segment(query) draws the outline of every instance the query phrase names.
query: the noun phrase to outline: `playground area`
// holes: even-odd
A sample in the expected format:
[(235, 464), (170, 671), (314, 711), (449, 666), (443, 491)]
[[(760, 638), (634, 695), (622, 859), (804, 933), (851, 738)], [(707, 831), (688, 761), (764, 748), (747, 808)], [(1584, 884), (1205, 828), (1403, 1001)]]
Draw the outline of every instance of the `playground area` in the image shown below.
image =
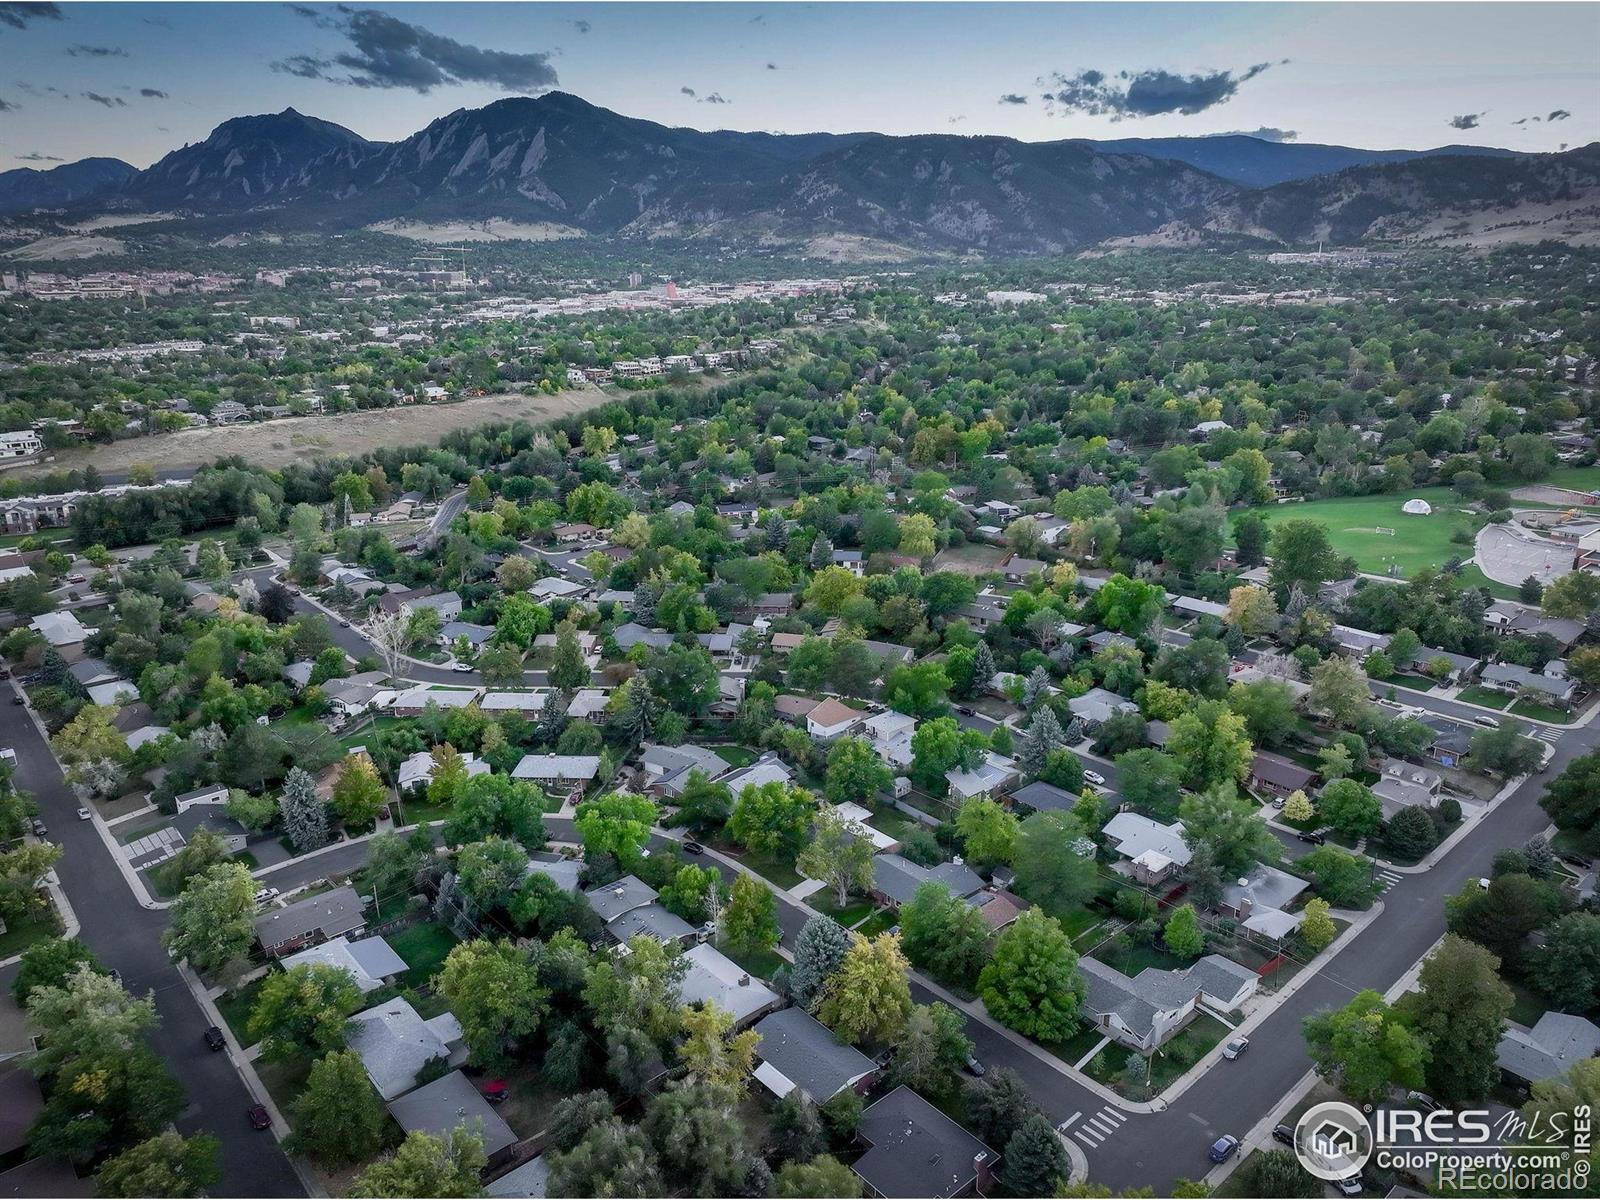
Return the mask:
[[(1318, 520), (1327, 526), (1330, 540), (1336, 551), (1354, 558), (1363, 572), (1409, 577), (1424, 569), (1440, 567), (1453, 556), (1468, 560), (1474, 552), (1471, 538), (1485, 518), (1470, 509), (1447, 488), (1436, 487), (1389, 495), (1356, 497), (1267, 506), (1258, 509), (1271, 524), (1300, 519)], [(1407, 513), (1402, 507), (1413, 498), (1425, 500), (1432, 511), (1425, 514)], [(1457, 529), (1467, 535), (1467, 541), (1453, 541)]]

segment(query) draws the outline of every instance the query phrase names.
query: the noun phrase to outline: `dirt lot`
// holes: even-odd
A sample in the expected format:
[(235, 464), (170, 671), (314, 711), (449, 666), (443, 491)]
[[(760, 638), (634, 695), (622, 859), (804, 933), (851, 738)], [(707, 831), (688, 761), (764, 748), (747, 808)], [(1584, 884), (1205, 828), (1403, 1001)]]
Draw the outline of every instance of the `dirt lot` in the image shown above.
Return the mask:
[(222, 456), (239, 455), (254, 465), (274, 469), (311, 457), (362, 453), (382, 446), (432, 444), (453, 430), (518, 418), (539, 421), (562, 417), (597, 406), (612, 397), (597, 388), (565, 391), (555, 396), (507, 394), (474, 398), (451, 404), (411, 406), (332, 416), (294, 418), (164, 434), (59, 451), (52, 462), (17, 470), (22, 475), (36, 475), (59, 469), (81, 467), (92, 461), (103, 474), (123, 473), (134, 464), (147, 464), (161, 471), (205, 465)]

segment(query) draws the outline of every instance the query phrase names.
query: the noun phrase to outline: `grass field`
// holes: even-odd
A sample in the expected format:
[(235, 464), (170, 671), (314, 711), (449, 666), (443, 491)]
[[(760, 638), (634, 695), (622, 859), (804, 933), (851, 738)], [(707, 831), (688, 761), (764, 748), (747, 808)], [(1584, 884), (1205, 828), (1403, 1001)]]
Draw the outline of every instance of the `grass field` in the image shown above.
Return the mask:
[[(1272, 523), (1305, 518), (1324, 522), (1336, 552), (1353, 557), (1362, 571), (1383, 575), (1395, 564), (1406, 578), (1426, 568), (1440, 568), (1452, 555), (1467, 559), (1472, 553), (1472, 545), (1453, 543), (1450, 535), (1459, 528), (1474, 534), (1484, 518), (1465, 509), (1464, 505), (1448, 488), (1434, 487), (1391, 495), (1341, 498), (1292, 504), (1263, 506), (1257, 509)], [(1403, 503), (1416, 497), (1426, 501), (1434, 508), (1430, 515), (1413, 515), (1402, 512)], [(1394, 535), (1376, 532), (1379, 528), (1394, 530)]]

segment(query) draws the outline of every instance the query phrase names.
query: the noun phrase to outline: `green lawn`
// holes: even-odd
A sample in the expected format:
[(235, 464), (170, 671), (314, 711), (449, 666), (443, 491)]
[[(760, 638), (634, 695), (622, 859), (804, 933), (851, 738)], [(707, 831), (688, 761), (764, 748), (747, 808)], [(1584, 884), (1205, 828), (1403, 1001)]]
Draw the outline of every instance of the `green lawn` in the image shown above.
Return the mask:
[(748, 951), (736, 947), (719, 937), (716, 942), (716, 948), (754, 977), (770, 980), (777, 970), (785, 965), (785, 960), (776, 950), (760, 949)]
[(1462, 570), (1458, 578), (1464, 586), (1485, 589), (1496, 599), (1507, 600), (1519, 600), (1519, 590), (1514, 586), (1501, 583), (1487, 577), (1475, 563), (1468, 563)]
[(1584, 467), (1570, 467), (1557, 469), (1547, 478), (1539, 482), (1549, 486), (1585, 491), (1600, 489), (1600, 465)]
[(864, 938), (871, 938), (892, 928), (897, 922), (896, 915), (886, 910), (880, 910), (856, 928), (855, 932)]
[(57, 936), (60, 932), (60, 925), (53, 908), (47, 907), (36, 914), (22, 920), (11, 921), (0, 937), (0, 959), (8, 958), (21, 953), (34, 944)]
[(802, 878), (794, 868), (792, 860), (780, 855), (749, 851), (730, 843), (717, 841), (714, 848), (741, 862), (745, 867), (781, 888), (789, 889), (801, 884)]
[(847, 929), (862, 921), (874, 912), (874, 906), (864, 899), (851, 901), (842, 908), (838, 907), (831, 888), (823, 892), (819, 892), (809, 898), (810, 904), (819, 911), (828, 914)]
[(1189, 965), (1188, 960), (1182, 959), (1148, 943), (1139, 942), (1125, 949), (1113, 940), (1095, 951), (1094, 957), (1130, 977), (1150, 967), (1168, 970), (1177, 970)]
[(727, 744), (712, 744), (707, 747), (729, 763), (730, 767), (737, 769), (750, 765), (759, 757), (758, 753), (743, 746)]
[(434, 922), (421, 922), (386, 935), (386, 939), (395, 952), (407, 963), (409, 969), (404, 979), (404, 986), (420, 987), (426, 984), (440, 968), (457, 940), (446, 928)]
[(1519, 700), (1508, 709), (1511, 714), (1552, 723), (1563, 724), (1570, 723), (1574, 718), (1570, 711), (1527, 700)]
[(1478, 686), (1470, 686), (1461, 690), (1457, 697), (1462, 702), (1499, 710), (1505, 709), (1514, 698), (1505, 693)]
[(261, 989), (267, 977), (263, 976), (219, 998), (216, 1003), (224, 1021), (241, 1046), (249, 1047), (254, 1040), (247, 1032), (248, 1020), (254, 1008)]
[[(1363, 571), (1384, 575), (1392, 564), (1398, 566), (1402, 575), (1409, 577), (1423, 569), (1441, 567), (1451, 556), (1471, 557), (1472, 545), (1451, 542), (1451, 533), (1460, 528), (1475, 533), (1485, 518), (1465, 510), (1466, 506), (1448, 487), (1433, 487), (1380, 496), (1353, 497), (1257, 507), (1270, 523), (1307, 518), (1324, 522), (1336, 552), (1353, 557)], [(1401, 507), (1413, 497), (1427, 501), (1434, 508), (1430, 515), (1409, 515)], [(1379, 528), (1395, 530), (1394, 535), (1376, 533)]]

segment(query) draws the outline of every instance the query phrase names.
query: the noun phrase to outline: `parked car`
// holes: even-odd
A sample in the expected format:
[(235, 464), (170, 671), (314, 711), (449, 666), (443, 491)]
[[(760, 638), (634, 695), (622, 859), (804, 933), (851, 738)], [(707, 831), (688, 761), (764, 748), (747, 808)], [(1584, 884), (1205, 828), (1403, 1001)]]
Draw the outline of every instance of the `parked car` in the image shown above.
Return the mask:
[(340, 627), (345, 628), (351, 628), (351, 622), (347, 619), (340, 618), (339, 623)]
[(0, 748), (0, 761), (14, 768), (17, 766), (18, 760), (17, 755), (13, 747)]
[(1286, 805), (1287, 797), (1281, 795), (1273, 796), (1271, 804), (1274, 809), (1283, 809)]
[(1272, 1131), (1273, 1139), (1291, 1148), (1295, 1143), (1294, 1128), (1287, 1124), (1278, 1123)]
[(1298, 832), (1297, 837), (1304, 842), (1315, 845), (1323, 845), (1326, 841), (1326, 835), (1319, 831), (1312, 830)]
[(19, 692), (13, 695), (12, 704), (18, 706), (26, 705), (26, 698)]
[(1238, 1138), (1232, 1135), (1223, 1135), (1212, 1144), (1208, 1151), (1208, 1157), (1211, 1162), (1218, 1164), (1225, 1163), (1237, 1153), (1240, 1143)]
[(475, 669), (473, 665), (468, 663), (458, 661), (453, 664), (452, 669), (457, 672), (464, 673), (470, 673)]
[(1093, 770), (1085, 769), (1083, 772), (1083, 778), (1090, 783), (1100, 787), (1106, 784), (1105, 776)]
[(1237, 1059), (1247, 1050), (1250, 1043), (1248, 1037), (1240, 1037), (1228, 1041), (1223, 1048), (1223, 1058), (1230, 1061)]
[(1360, 1196), (1363, 1189), (1359, 1174), (1336, 1181), (1335, 1185), (1341, 1194), (1348, 1197)]
[(280, 894), (280, 889), (273, 887), (263, 887), (256, 892), (254, 901), (258, 904), (263, 904), (279, 896)]
[(969, 1055), (966, 1060), (965, 1065), (967, 1070), (976, 1077), (981, 1078), (986, 1075), (986, 1068), (975, 1056)]
[(1471, 719), (1477, 725), (1487, 728), (1500, 728), (1500, 721), (1496, 718), (1482, 714), (1474, 714)]
[(31, 822), (31, 829), (33, 834), (38, 838), (42, 839), (46, 837), (48, 833), (48, 829), (42, 820), (38, 818), (34, 818)]
[(682, 848), (684, 853), (692, 855), (700, 855), (704, 853), (704, 848), (700, 843), (690, 840), (685, 840), (682, 844)]
[(85, 821), (92, 819), (92, 814), (89, 808), (80, 806), (77, 810), (78, 819)]
[(208, 1048), (214, 1052), (221, 1051), (226, 1048), (226, 1039), (220, 1027), (214, 1025), (207, 1028), (204, 1033), (204, 1041)]
[(259, 1131), (264, 1131), (271, 1128), (271, 1117), (264, 1105), (255, 1104), (246, 1108), (246, 1115), (252, 1129)]

